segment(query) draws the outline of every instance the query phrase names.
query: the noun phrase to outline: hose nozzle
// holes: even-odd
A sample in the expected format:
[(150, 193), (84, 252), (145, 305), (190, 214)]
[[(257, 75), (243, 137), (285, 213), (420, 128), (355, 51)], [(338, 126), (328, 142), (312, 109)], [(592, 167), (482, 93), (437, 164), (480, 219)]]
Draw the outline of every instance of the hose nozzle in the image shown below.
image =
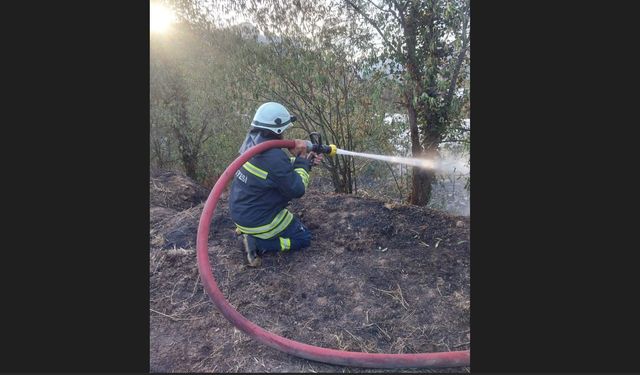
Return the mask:
[(313, 144), (309, 142), (308, 141), (307, 148), (308, 152), (314, 152), (317, 154), (326, 154), (329, 156), (335, 156), (337, 151), (337, 147), (333, 144), (328, 145), (318, 144)]
[(320, 134), (316, 132), (311, 132), (310, 137), (311, 141), (307, 141), (307, 150), (308, 152), (312, 151), (318, 154), (326, 154), (329, 156), (335, 156), (337, 152), (337, 148), (334, 144), (326, 145), (322, 144), (322, 138)]
[(337, 152), (337, 148), (334, 144), (330, 144), (329, 146), (331, 150), (327, 155), (332, 157), (335, 156)]

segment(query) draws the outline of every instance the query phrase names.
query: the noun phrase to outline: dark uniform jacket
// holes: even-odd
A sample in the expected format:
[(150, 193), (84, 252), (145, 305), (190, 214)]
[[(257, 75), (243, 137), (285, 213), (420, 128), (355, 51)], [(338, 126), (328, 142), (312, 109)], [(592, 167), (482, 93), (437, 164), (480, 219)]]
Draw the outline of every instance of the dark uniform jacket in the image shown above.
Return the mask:
[[(272, 148), (254, 156), (236, 172), (231, 188), (229, 199), (229, 206), (231, 218), (242, 232), (266, 239), (274, 237), (288, 226), (294, 217), (286, 208), (291, 199), (302, 197), (309, 182), (310, 163), (305, 157), (289, 158), (283, 149)], [(249, 133), (240, 149), (241, 154), (253, 145), (269, 140), (254, 133)]]

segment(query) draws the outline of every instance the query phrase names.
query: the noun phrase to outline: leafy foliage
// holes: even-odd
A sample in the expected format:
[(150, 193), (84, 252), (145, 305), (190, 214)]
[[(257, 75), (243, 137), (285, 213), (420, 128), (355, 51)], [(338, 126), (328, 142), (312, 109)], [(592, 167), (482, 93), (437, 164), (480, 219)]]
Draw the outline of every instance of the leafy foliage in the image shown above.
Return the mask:
[[(412, 152), (413, 156), (430, 155), (443, 147), (456, 152), (468, 152), (470, 130), (462, 125), (469, 112), (469, 0), (376, 1), (372, 0), (342, 0), (312, 1), (258, 0), (225, 1), (175, 0), (170, 2), (182, 20), (171, 35), (151, 36), (151, 159), (154, 168), (181, 168), (199, 181), (213, 181), (234, 157), (257, 107), (265, 101), (279, 101), (299, 118), (289, 137), (306, 138), (311, 131), (319, 131), (326, 142), (350, 150), (389, 154)], [(418, 172), (351, 157), (326, 158), (322, 174), (337, 192), (357, 193), (359, 187), (379, 183), (418, 204), (427, 204), (434, 176), (421, 177)]]

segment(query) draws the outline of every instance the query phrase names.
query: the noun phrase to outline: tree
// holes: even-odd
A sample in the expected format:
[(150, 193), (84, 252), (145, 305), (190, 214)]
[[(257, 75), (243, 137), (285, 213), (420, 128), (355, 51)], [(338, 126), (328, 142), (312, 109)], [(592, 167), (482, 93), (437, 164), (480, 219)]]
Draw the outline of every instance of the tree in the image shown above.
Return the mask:
[[(300, 117), (291, 134), (301, 129), (320, 131), (326, 141), (354, 151), (385, 152), (394, 148), (387, 144), (400, 134), (382, 124), (387, 113), (405, 112), (413, 157), (437, 158), (441, 142), (461, 142), (467, 149), (469, 130), (460, 126), (462, 115), (468, 113), (469, 43), (469, 0), (328, 0), (324, 1), (248, 0), (231, 1), (213, 0), (172, 0), (187, 26), (219, 54), (207, 60), (211, 67), (196, 78), (185, 73), (190, 98), (194, 98), (194, 88), (200, 81), (216, 77), (216, 85), (209, 86), (209, 90), (223, 88), (224, 93), (215, 94), (224, 109), (214, 117), (226, 116), (230, 121), (227, 128), (231, 136), (203, 144), (200, 159), (213, 157), (217, 149), (214, 145), (225, 142), (224, 150), (231, 148), (233, 134), (240, 133), (237, 123), (246, 125), (259, 103), (269, 100), (280, 101)], [(361, 159), (340, 156), (326, 162), (336, 192), (357, 192), (357, 174), (364, 173), (382, 177), (379, 169), (394, 169), (382, 167), (375, 171)], [(409, 202), (425, 206), (430, 200), (435, 173), (415, 168), (410, 175), (411, 186)], [(233, 26), (225, 25), (221, 16), (233, 12), (252, 22)], [(187, 112), (194, 119), (204, 112), (190, 105)], [(168, 157), (160, 152), (156, 152), (158, 164)], [(162, 150), (164, 143), (155, 142), (152, 149)], [(210, 103), (202, 100), (190, 99), (189, 103)], [(217, 76), (222, 66), (226, 66), (222, 78)], [(393, 175), (398, 191), (404, 191)], [(199, 122), (191, 119), (191, 129)]]
[[(273, 0), (269, 2), (247, 2), (243, 10), (265, 34), (258, 40), (259, 32), (249, 24), (216, 29), (211, 27), (214, 14), (210, 17), (194, 16), (199, 8), (193, 3), (186, 7), (186, 12), (204, 34), (208, 34), (211, 40), (237, 63), (236, 77), (238, 85), (243, 87), (239, 91), (251, 97), (255, 102), (279, 101), (300, 117), (296, 125), (307, 132), (320, 131), (326, 143), (333, 143), (342, 148), (355, 149), (359, 140), (379, 134), (378, 125), (370, 120), (376, 106), (372, 106), (371, 93), (376, 91), (376, 80), (362, 77), (362, 58), (358, 57), (357, 47), (366, 43), (365, 36), (356, 29), (352, 21), (339, 16), (335, 5), (306, 1), (294, 6), (285, 1)], [(340, 156), (325, 160), (336, 192), (353, 193), (357, 191), (356, 162), (351, 156)]]
[[(354, 149), (359, 141), (367, 133), (372, 137), (376, 134), (375, 125), (365, 121), (371, 112), (370, 104), (362, 99), (370, 94), (372, 82), (360, 79), (357, 73), (357, 65), (350, 63), (341, 49), (330, 49), (320, 50), (301, 45), (300, 39), (281, 38), (281, 40), (264, 45), (256, 44), (252, 50), (245, 50), (252, 55), (239, 58), (246, 62), (243, 70), (246, 74), (243, 81), (255, 88), (255, 97), (263, 100), (278, 100), (299, 116), (298, 124), (307, 134), (312, 131), (319, 131), (326, 143), (334, 143), (340, 148)], [(355, 162), (352, 157), (342, 155), (326, 159), (335, 192), (353, 193), (357, 190)]]
[[(192, 119), (189, 112), (189, 94), (183, 73), (177, 66), (172, 56), (162, 54), (163, 51), (152, 50), (151, 81), (151, 105), (157, 109), (151, 113), (156, 127), (163, 126), (169, 130), (173, 138), (177, 143), (180, 160), (187, 176), (193, 179), (197, 178), (198, 159), (207, 128), (207, 123), (202, 124), (198, 129), (193, 129)], [(158, 151), (157, 158), (161, 160), (160, 140), (154, 139), (154, 143)]]
[[(408, 0), (404, 1), (390, 0), (379, 1), (369, 0), (344, 0), (345, 7), (375, 30), (381, 40), (383, 48), (380, 58), (388, 62), (389, 68), (403, 84), (403, 102), (408, 114), (413, 157), (437, 158), (438, 149), (449, 127), (457, 121), (463, 99), (456, 95), (457, 89), (466, 77), (464, 66), (469, 64), (469, 27), (470, 23), (469, 0)], [(426, 205), (431, 197), (431, 187), (435, 177), (434, 172), (413, 167), (411, 196), (408, 201), (417, 205)], [(396, 64), (400, 65), (401, 69), (396, 69)]]
[(219, 174), (226, 166), (218, 160), (226, 160), (235, 155), (244, 130), (242, 126), (233, 88), (227, 73), (232, 62), (212, 46), (207, 43), (185, 23), (174, 25), (173, 34), (151, 40), (151, 83), (150, 90), (152, 159), (160, 169), (169, 166), (177, 160), (186, 174), (197, 181), (202, 181), (209, 176)]

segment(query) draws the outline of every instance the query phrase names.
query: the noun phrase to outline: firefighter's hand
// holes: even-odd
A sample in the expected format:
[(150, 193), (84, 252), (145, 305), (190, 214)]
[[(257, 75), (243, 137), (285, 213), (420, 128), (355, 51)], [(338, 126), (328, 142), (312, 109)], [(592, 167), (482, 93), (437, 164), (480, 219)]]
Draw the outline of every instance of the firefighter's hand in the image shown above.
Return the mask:
[(293, 148), (289, 148), (290, 153), (295, 156), (299, 156), (306, 157), (307, 153), (307, 143), (305, 140), (295, 139), (295, 147)]
[(323, 158), (323, 155), (321, 154), (316, 154), (316, 153), (312, 151), (307, 155), (307, 159), (311, 160), (312, 165), (318, 165), (322, 162)]

